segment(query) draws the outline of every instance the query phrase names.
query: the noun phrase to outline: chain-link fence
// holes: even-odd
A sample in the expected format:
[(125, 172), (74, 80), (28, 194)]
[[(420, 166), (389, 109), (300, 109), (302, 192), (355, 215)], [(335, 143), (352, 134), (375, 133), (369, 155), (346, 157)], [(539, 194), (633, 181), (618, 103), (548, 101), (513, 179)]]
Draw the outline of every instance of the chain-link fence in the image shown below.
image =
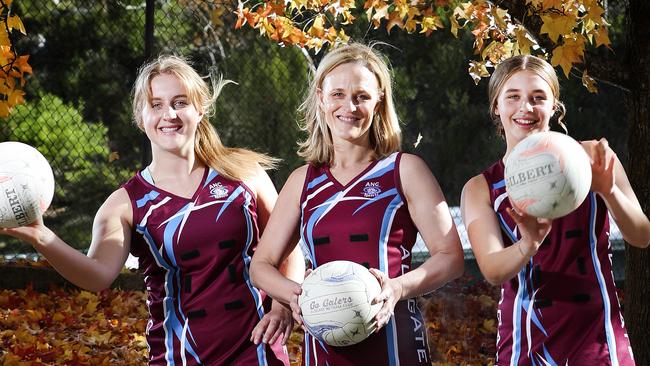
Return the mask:
[[(222, 75), (238, 84), (225, 86), (211, 119), (226, 145), (251, 148), (284, 159), (279, 169), (269, 173), (279, 190), (290, 171), (302, 163), (295, 153), (297, 141), (301, 139), (296, 110), (303, 96), (312, 62), (311, 56), (295, 47), (281, 47), (248, 28), (234, 29), (235, 17), (232, 11), (236, 3), (199, 0), (131, 0), (109, 1), (70, 0), (22, 0), (13, 2), (12, 11), (21, 17), (28, 34), (15, 41), (19, 54), (28, 54), (34, 73), (26, 84), (26, 103), (16, 108), (8, 119), (0, 122), (0, 141), (20, 141), (37, 147), (51, 163), (55, 174), (56, 190), (52, 205), (45, 215), (46, 223), (71, 245), (82, 249), (88, 247), (94, 214), (106, 197), (149, 161), (150, 148), (147, 138), (132, 124), (130, 91), (138, 69), (148, 59), (162, 53), (184, 55), (204, 75)], [(400, 118), (408, 123), (404, 126), (404, 149), (421, 155), (433, 170), (451, 206), (458, 205), (461, 188), (466, 181), (501, 156), (503, 149), (486, 114), (487, 95), (484, 83), (476, 87), (465, 71), (473, 40), (469, 37), (456, 40), (441, 31), (427, 37), (402, 33), (375, 33), (370, 37), (388, 42), (379, 48), (391, 61), (395, 77), (395, 97)], [(563, 85), (563, 99), (568, 100), (570, 127), (579, 139), (605, 135), (620, 156), (624, 156), (625, 116), (621, 98), (603, 87), (599, 95), (588, 95), (578, 83)], [(0, 254), (31, 252), (30, 247), (3, 236), (0, 240)], [(368, 30), (359, 25), (357, 40), (369, 41)], [(460, 223), (459, 212), (451, 210), (456, 222)], [(466, 236), (462, 223), (459, 227), (461, 238)]]
[[(279, 186), (298, 162), (295, 152), (299, 131), (296, 121), (296, 111), (308, 73), (308, 60), (297, 48), (277, 46), (250, 30), (233, 31), (234, 18), (224, 6), (202, 1), (46, 1), (27, 0), (13, 3), (13, 11), (20, 16), (27, 30), (27, 36), (16, 40), (18, 52), (30, 54), (29, 61), (34, 71), (26, 86), (26, 104), (16, 108), (8, 119), (0, 124), (0, 141), (20, 141), (37, 147), (49, 160), (54, 171), (56, 184), (55, 198), (45, 217), (47, 224), (74, 247), (88, 247), (93, 216), (99, 206), (108, 195), (149, 161), (150, 149), (146, 137), (132, 124), (130, 91), (138, 69), (146, 59), (162, 54), (179, 54), (189, 58), (202, 75), (221, 75), (238, 83), (228, 85), (217, 102), (215, 114), (212, 119), (226, 145), (247, 147), (282, 158), (284, 162), (278, 170), (270, 173)], [(0, 240), (0, 251), (7, 253), (30, 251), (27, 247), (2, 236)]]

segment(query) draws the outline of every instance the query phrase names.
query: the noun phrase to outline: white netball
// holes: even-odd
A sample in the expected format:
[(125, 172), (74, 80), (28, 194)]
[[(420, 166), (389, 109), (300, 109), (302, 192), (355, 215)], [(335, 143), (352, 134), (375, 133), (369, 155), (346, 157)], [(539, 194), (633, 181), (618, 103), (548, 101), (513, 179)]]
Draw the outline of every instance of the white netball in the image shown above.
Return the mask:
[(381, 308), (382, 302), (371, 306), (371, 301), (382, 291), (377, 279), (364, 266), (348, 261), (333, 261), (317, 267), (304, 281), (302, 285), (302, 292), (298, 300), (302, 313), (304, 324), (311, 335), (320, 340), (332, 346), (346, 346), (355, 344), (362, 341), (375, 331), (374, 317)]
[(564, 216), (580, 206), (588, 194), (591, 184), (591, 172), (590, 159), (580, 144), (569, 136), (556, 132), (543, 132), (530, 135), (516, 145), (506, 160), (504, 173), (506, 188), (510, 201), (515, 208), (535, 217), (552, 219)]
[(54, 179), (52, 170), (47, 160), (38, 150), (26, 144), (18, 142), (2, 142), (0, 146), (0, 227), (9, 228), (28, 225), (37, 219), (50, 206), (54, 193)]

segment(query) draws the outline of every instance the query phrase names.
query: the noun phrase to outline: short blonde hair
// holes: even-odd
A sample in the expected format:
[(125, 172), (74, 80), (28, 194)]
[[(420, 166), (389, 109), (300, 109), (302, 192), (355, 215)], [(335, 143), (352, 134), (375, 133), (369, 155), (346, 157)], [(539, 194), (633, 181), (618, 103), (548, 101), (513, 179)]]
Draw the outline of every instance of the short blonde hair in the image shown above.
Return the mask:
[(533, 72), (547, 82), (551, 89), (554, 99), (554, 107), (556, 111), (552, 119), (556, 118), (559, 125), (567, 132), (566, 125), (562, 122), (566, 112), (564, 104), (560, 100), (560, 88), (557, 75), (553, 67), (546, 61), (538, 57), (531, 55), (519, 55), (509, 58), (502, 62), (498, 65), (490, 78), (488, 87), (489, 103), (489, 114), (500, 136), (504, 135), (503, 127), (499, 117), (496, 113), (497, 101), (500, 94), (507, 80), (519, 71), (528, 70)]
[(300, 108), (304, 116), (302, 129), (308, 132), (307, 140), (299, 143), (298, 154), (308, 162), (317, 165), (328, 164), (332, 162), (334, 156), (332, 136), (326, 123), (324, 113), (321, 109), (318, 92), (322, 87), (325, 77), (338, 66), (348, 63), (356, 63), (365, 67), (374, 74), (379, 85), (379, 93), (381, 97), (379, 110), (373, 118), (371, 126), (370, 137), (371, 146), (377, 159), (387, 156), (396, 151), (400, 150), (401, 142), (401, 130), (395, 108), (392, 93), (392, 82), (390, 70), (383, 56), (370, 46), (357, 43), (354, 43), (337, 47), (329, 52), (321, 61), (310, 83), (308, 93)]
[(132, 107), (134, 122), (140, 129), (144, 131), (142, 111), (150, 104), (152, 99), (151, 82), (154, 77), (163, 74), (176, 76), (187, 93), (189, 101), (204, 115), (197, 128), (194, 151), (198, 159), (203, 163), (211, 167), (227, 178), (235, 180), (241, 180), (256, 175), (260, 165), (264, 168), (274, 168), (278, 160), (262, 154), (245, 149), (225, 147), (214, 127), (210, 122), (209, 118), (213, 112), (212, 108), (223, 86), (230, 82), (220, 79), (211, 89), (204, 78), (200, 76), (187, 60), (181, 57), (172, 55), (162, 55), (140, 69), (132, 91), (133, 103)]

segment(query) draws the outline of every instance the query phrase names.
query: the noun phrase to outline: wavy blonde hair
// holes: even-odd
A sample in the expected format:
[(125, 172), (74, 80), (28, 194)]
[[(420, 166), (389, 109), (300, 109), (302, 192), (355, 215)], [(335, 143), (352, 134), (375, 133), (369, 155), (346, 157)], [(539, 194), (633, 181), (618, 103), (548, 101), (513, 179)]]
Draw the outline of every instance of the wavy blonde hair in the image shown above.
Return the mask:
[(163, 74), (176, 76), (187, 93), (189, 101), (200, 111), (205, 113), (198, 125), (194, 150), (197, 157), (201, 162), (211, 167), (227, 178), (240, 181), (255, 175), (260, 165), (265, 169), (275, 168), (278, 160), (256, 152), (239, 148), (232, 148), (224, 146), (209, 118), (213, 113), (213, 106), (223, 86), (230, 82), (219, 79), (211, 89), (204, 78), (200, 76), (187, 60), (179, 56), (167, 55), (161, 55), (155, 60), (145, 65), (140, 69), (132, 91), (133, 102), (132, 107), (134, 122), (139, 128), (144, 131), (142, 111), (152, 100), (151, 82), (154, 77)]
[(326, 123), (324, 113), (320, 107), (320, 101), (318, 93), (326, 76), (338, 66), (348, 63), (356, 63), (365, 67), (375, 75), (379, 85), (380, 107), (373, 117), (371, 125), (370, 142), (376, 159), (383, 158), (400, 149), (401, 143), (401, 130), (393, 102), (391, 74), (385, 58), (370, 46), (356, 43), (340, 46), (329, 52), (321, 61), (310, 83), (308, 93), (299, 110), (304, 114), (302, 129), (308, 132), (307, 139), (299, 143), (299, 149), (298, 154), (308, 162), (317, 165), (328, 164), (332, 163), (334, 155), (333, 142), (330, 131)]
[(499, 117), (495, 112), (499, 95), (506, 81), (516, 73), (523, 70), (528, 70), (533, 72), (547, 82), (553, 92), (555, 113), (552, 117), (561, 127), (564, 131), (568, 133), (567, 127), (563, 122), (566, 113), (566, 109), (564, 105), (560, 100), (560, 88), (557, 75), (553, 67), (546, 61), (538, 57), (530, 55), (518, 55), (509, 58), (502, 62), (498, 65), (490, 78), (488, 87), (489, 103), (489, 115), (495, 126), (499, 135), (503, 137), (504, 135), (503, 127)]

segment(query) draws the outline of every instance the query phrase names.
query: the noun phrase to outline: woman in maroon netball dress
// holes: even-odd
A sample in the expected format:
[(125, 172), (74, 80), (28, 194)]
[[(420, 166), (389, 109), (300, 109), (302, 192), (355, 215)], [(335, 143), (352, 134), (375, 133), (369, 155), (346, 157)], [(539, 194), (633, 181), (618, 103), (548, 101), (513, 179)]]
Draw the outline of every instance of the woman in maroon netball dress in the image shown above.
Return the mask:
[[(272, 167), (274, 160), (251, 151), (223, 147), (208, 117), (222, 83), (212, 92), (206, 82), (184, 59), (167, 55), (142, 67), (134, 87), (133, 111), (136, 124), (150, 139), (152, 154), (151, 163), (110, 196), (99, 209), (94, 220), (92, 241), (87, 257), (69, 246), (39, 220), (30, 226), (0, 231), (31, 243), (66, 278), (82, 288), (98, 291), (109, 286), (121, 270), (130, 251), (139, 258), (139, 265), (144, 274), (148, 296), (147, 305), (150, 316), (147, 333), (151, 365), (289, 365), (284, 344), (292, 329), (292, 317), (289, 308), (275, 302), (269, 313), (270, 298), (252, 286), (248, 270), (251, 257), (277, 197), (274, 187), (263, 167)], [(285, 262), (287, 274), (304, 275), (302, 259), (298, 253)], [(248, 336), (254, 329), (268, 339), (267, 344), (255, 345)]]
[[(277, 269), (285, 253), (292, 251), (300, 234), (303, 251), (313, 268), (335, 260), (349, 260), (367, 266), (380, 282), (383, 290), (375, 301), (384, 303), (376, 318), (380, 330), (358, 344), (345, 347), (332, 347), (316, 340), (306, 332), (302, 355), (304, 365), (430, 365), (425, 328), (415, 300), (416, 296), (432, 291), (463, 272), (462, 250), (458, 235), (440, 187), (423, 160), (414, 155), (399, 153), (401, 134), (393, 104), (390, 73), (385, 63), (370, 47), (356, 44), (338, 47), (326, 55), (319, 65), (303, 106), (309, 137), (301, 146), (300, 153), (308, 163), (294, 171), (285, 184), (251, 265), (252, 281), (275, 299), (293, 307), (296, 320), (300, 319), (297, 298), (301, 291), (299, 284), (286, 278)], [(411, 268), (411, 251), (419, 230), (432, 256), (415, 270)], [(253, 334), (254, 341), (259, 341), (259, 335)]]
[(517, 56), (503, 62), (496, 69), (489, 82), (490, 115), (505, 138), (507, 147), (503, 158), (466, 183), (461, 200), (463, 218), (475, 256), (482, 272), (488, 281), (502, 288), (498, 311), (497, 364), (502, 365), (634, 365), (632, 354), (621, 314), (612, 273), (609, 242), (609, 213), (613, 217), (627, 243), (639, 247), (647, 247), (650, 241), (650, 224), (631, 188), (623, 167), (604, 139), (581, 143), (591, 159), (593, 179), (590, 192), (581, 206), (566, 216), (553, 220), (539, 219), (514, 211), (507, 197), (504, 180), (504, 161), (517, 143), (531, 134), (549, 130), (551, 121), (557, 119), (561, 125), (565, 108), (559, 100), (559, 85), (554, 69), (545, 60), (532, 56)]

